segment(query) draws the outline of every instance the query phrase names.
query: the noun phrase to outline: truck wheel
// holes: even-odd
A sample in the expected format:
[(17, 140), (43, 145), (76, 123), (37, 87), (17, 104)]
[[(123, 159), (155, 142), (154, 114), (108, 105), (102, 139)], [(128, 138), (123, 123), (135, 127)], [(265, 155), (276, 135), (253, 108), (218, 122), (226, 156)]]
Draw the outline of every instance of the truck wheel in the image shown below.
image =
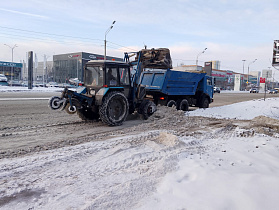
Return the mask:
[(176, 108), (176, 102), (174, 100), (170, 100), (170, 102), (169, 100), (166, 106), (169, 107), (175, 106)]
[(128, 114), (128, 108), (129, 110), (128, 101), (124, 94), (120, 92), (109, 92), (105, 97), (101, 106), (100, 105), (99, 113), (101, 120), (105, 123), (112, 126), (116, 126), (121, 125), (126, 118)]
[(183, 99), (178, 105), (178, 110), (187, 111), (189, 110), (189, 105), (187, 99)]
[(95, 113), (92, 111), (91, 110), (82, 108), (83, 109), (77, 109), (77, 113), (80, 119), (87, 121), (88, 120), (97, 120), (99, 118), (99, 114), (97, 113)]
[(203, 97), (201, 101), (200, 108), (208, 108), (209, 106), (209, 101), (207, 97)]
[(146, 120), (157, 110), (156, 107), (155, 103), (154, 102), (149, 100), (145, 100), (140, 106), (139, 108), (140, 112), (143, 116), (144, 120)]

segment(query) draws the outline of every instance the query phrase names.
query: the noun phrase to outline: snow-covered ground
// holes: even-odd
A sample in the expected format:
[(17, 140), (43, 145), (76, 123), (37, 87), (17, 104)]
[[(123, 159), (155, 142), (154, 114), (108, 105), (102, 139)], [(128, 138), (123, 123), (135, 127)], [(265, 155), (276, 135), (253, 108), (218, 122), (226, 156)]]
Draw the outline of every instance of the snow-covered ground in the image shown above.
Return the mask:
[[(279, 121), (278, 98), (249, 101), (226, 106), (206, 109), (201, 109), (185, 114), (169, 108), (164, 108), (158, 116), (165, 114), (163, 119), (154, 117), (151, 121), (137, 127), (138, 132), (124, 133), (119, 132), (111, 135), (106, 141), (97, 139), (83, 144), (37, 153), (23, 157), (4, 159), (0, 160), (0, 209), (119, 209), (131, 209), (210, 210), (223, 209), (234, 210), (243, 209), (247, 210), (278, 209), (279, 185)], [(211, 118), (205, 120), (212, 121), (211, 127), (202, 125), (202, 117), (195, 121), (191, 116), (205, 116)], [(189, 132), (188, 123), (199, 123), (196, 127), (192, 127), (193, 132)], [(146, 129), (139, 130), (140, 126)], [(213, 118), (223, 119), (218, 121)]]

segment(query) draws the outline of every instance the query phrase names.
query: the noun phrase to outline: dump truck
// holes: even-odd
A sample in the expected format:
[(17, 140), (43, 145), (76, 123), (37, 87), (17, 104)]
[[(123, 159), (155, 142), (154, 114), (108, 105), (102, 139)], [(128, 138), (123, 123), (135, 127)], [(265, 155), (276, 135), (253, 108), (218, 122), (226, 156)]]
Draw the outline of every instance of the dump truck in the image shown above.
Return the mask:
[(179, 72), (171, 70), (172, 65), (169, 50), (165, 48), (158, 48), (160, 49), (142, 50), (131, 55), (136, 55), (135, 61), (130, 61), (131, 54), (125, 52), (124, 61), (93, 60), (86, 63), (84, 69), (84, 84), (75, 90), (65, 88), (60, 97), (56, 96), (51, 97), (49, 101), (49, 107), (53, 110), (65, 110), (69, 114), (73, 114), (77, 113), (82, 120), (100, 120), (104, 123), (111, 126), (117, 126), (122, 124), (126, 119), (128, 114), (132, 114), (136, 111), (143, 116), (144, 119), (148, 119), (156, 110), (156, 104), (171, 106), (175, 105), (179, 109), (186, 111), (189, 105), (193, 105), (207, 108), (209, 103), (212, 102), (213, 88), (208, 82), (209, 77), (202, 73)]
[[(170, 107), (174, 106), (179, 110), (188, 111), (189, 106), (193, 106), (201, 108), (208, 108), (209, 104), (213, 102), (213, 94), (214, 92), (212, 82), (212, 77), (201, 71), (191, 72), (171, 70), (172, 64), (170, 54), (168, 49), (162, 48), (157, 49), (143, 50), (137, 54), (135, 60), (130, 62), (130, 65), (134, 67), (139, 74), (137, 83), (140, 88), (145, 90), (146, 98), (150, 99), (157, 105), (164, 105)], [(126, 60), (131, 60), (128, 52), (125, 56)], [(131, 54), (135, 56), (135, 53)]]
[(151, 70), (142, 72), (141, 76), (140, 81), (141, 86), (145, 87), (147, 97), (151, 97), (156, 105), (160, 104), (163, 105), (170, 106), (168, 107), (175, 106), (179, 110), (188, 111), (189, 106), (193, 106), (203, 108), (208, 108), (210, 103), (213, 102), (213, 90), (212, 81), (211, 77), (206, 75), (206, 73), (197, 73), (176, 71), (168, 69), (166, 70)]

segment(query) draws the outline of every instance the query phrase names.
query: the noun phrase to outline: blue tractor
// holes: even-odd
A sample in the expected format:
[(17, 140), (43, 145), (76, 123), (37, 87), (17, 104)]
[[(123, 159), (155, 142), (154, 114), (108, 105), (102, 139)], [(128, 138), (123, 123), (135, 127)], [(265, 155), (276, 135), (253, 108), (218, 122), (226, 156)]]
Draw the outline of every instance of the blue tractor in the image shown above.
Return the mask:
[(53, 96), (49, 101), (49, 107), (54, 110), (66, 110), (67, 113), (72, 114), (77, 113), (82, 120), (96, 120), (101, 119), (106, 124), (112, 126), (121, 125), (126, 119), (128, 114), (132, 113), (136, 110), (146, 119), (156, 111), (156, 106), (154, 102), (145, 98), (145, 91), (136, 84), (137, 78), (137, 72), (131, 77), (131, 66), (129, 63), (116, 61), (93, 60), (86, 63), (84, 71), (84, 84), (75, 91), (65, 88), (61, 97)]

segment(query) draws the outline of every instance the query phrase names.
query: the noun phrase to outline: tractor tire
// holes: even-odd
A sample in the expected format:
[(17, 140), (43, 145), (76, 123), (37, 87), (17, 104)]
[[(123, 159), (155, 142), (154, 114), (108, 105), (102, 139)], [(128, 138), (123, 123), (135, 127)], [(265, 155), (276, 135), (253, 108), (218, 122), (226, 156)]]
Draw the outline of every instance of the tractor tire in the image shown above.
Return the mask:
[(49, 105), (50, 109), (55, 110), (57, 110), (61, 108), (63, 104), (63, 102), (61, 98), (57, 96), (54, 96), (50, 98), (48, 103), (48, 107)]
[(183, 101), (182, 99), (180, 103), (179, 103), (177, 108), (178, 110), (187, 111), (189, 110), (189, 104), (187, 100), (188, 99), (183, 99)]
[(87, 121), (90, 120), (97, 120), (99, 118), (99, 114), (98, 113), (94, 113), (92, 110), (83, 108), (81, 109), (77, 109), (77, 113), (80, 119)]
[(209, 106), (209, 99), (207, 97), (203, 97), (200, 104), (199, 108), (208, 108)]
[(117, 126), (122, 125), (122, 124), (126, 119), (128, 114), (129, 108), (128, 100), (122, 92), (110, 92), (104, 97), (102, 105), (100, 106), (99, 113), (101, 121), (111, 126)]
[(174, 100), (170, 100), (170, 102), (169, 100), (166, 106), (169, 107), (175, 106), (176, 108), (176, 102)]
[(139, 108), (139, 113), (142, 114), (144, 120), (146, 120), (157, 110), (156, 107), (155, 103), (152, 101), (148, 100), (144, 100), (141, 104)]

